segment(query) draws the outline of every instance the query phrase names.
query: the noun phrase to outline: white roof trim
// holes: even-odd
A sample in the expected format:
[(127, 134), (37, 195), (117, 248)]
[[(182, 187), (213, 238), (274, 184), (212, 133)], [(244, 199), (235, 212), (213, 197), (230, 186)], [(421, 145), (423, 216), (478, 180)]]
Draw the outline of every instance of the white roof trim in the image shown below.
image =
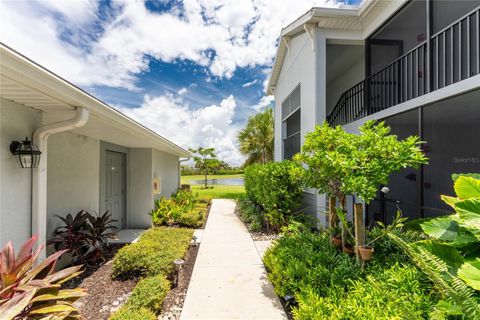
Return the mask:
[(363, 40), (369, 36), (376, 28), (382, 24), (409, 0), (363, 0), (359, 6), (347, 6), (340, 8), (332, 8), (314, 7), (287, 26), (282, 29), (272, 69), (266, 90), (266, 94), (273, 94), (278, 80), (287, 49), (282, 38), (288, 37), (305, 32), (304, 27), (305, 24), (316, 24), (319, 29), (341, 31), (344, 35), (351, 32), (351, 36), (345, 36), (350, 40)]
[(65, 103), (65, 106), (85, 108), (97, 117), (122, 128), (128, 128), (129, 131), (135, 133), (135, 136), (148, 141), (152, 148), (160, 150), (182, 157), (187, 157), (191, 156), (190, 152), (142, 125), (105, 103), (36, 63), (0, 42), (0, 71), (1, 75), (13, 80), (17, 80), (27, 87), (32, 88), (55, 100)]

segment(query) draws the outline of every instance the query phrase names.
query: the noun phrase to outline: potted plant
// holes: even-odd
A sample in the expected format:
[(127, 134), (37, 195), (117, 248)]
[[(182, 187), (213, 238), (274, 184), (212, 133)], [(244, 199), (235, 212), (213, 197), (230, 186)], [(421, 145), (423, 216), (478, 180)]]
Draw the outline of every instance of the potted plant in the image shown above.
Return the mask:
[(354, 254), (355, 252), (355, 238), (353, 234), (353, 224), (350, 222), (346, 222), (343, 224), (346, 231), (345, 235), (345, 239), (343, 239), (343, 244), (342, 251), (345, 253), (350, 254)]
[(377, 221), (377, 223), (380, 227), (382, 231), (379, 236), (376, 237), (367, 242), (365, 245), (357, 246), (356, 247), (362, 259), (362, 260), (366, 261), (371, 260), (374, 250), (373, 244), (380, 239), (385, 236), (391, 231), (395, 229), (403, 227), (403, 223), (408, 219), (406, 218), (402, 218), (401, 211), (402, 210), (398, 209), (396, 215), (395, 219), (393, 221), (390, 225), (386, 226), (381, 222)]
[(342, 247), (342, 241), (341, 230), (340, 226), (336, 225), (336, 226), (329, 228), (329, 229), (331, 236), (331, 242), (335, 247), (340, 248)]

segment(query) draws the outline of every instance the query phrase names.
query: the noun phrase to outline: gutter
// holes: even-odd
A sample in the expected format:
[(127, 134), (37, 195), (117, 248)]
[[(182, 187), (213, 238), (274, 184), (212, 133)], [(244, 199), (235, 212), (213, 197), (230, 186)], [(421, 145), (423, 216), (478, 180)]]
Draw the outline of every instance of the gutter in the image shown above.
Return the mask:
[[(40, 245), (45, 244), (47, 239), (47, 171), (47, 161), (48, 137), (53, 134), (67, 131), (84, 126), (87, 122), (89, 118), (89, 111), (83, 108), (77, 107), (75, 116), (71, 119), (50, 124), (37, 128), (33, 135), (33, 142), (42, 153), (39, 165), (37, 169), (33, 171), (32, 200), (32, 235), (37, 235), (39, 240)], [(44, 246), (39, 256), (41, 260), (46, 259), (46, 250)]]

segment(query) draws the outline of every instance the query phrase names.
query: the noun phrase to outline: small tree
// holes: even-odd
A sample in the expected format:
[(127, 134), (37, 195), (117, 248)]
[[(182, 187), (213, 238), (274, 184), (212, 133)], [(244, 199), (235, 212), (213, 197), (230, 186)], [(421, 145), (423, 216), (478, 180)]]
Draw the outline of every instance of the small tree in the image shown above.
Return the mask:
[(427, 163), (427, 159), (420, 148), (420, 142), (418, 136), (411, 136), (403, 140), (398, 140), (397, 136), (390, 134), (391, 129), (382, 122), (369, 121), (360, 127), (360, 135), (348, 133), (340, 126), (333, 128), (326, 123), (316, 127), (315, 131), (307, 134), (301, 153), (296, 155), (295, 159), (305, 165), (303, 172), (307, 186), (318, 189), (320, 193), (337, 198), (341, 207), (338, 213), (342, 215), (346, 214), (345, 201), (346, 195), (355, 194), (368, 204), (376, 195), (379, 186), (388, 184), (390, 174), (403, 168), (410, 167), (417, 167), (421, 164)]
[(188, 149), (194, 155), (193, 158), (195, 162), (196, 167), (203, 171), (205, 176), (204, 185), (205, 189), (209, 188), (208, 187), (207, 180), (208, 174), (217, 170), (220, 166), (221, 162), (217, 158), (214, 148), (206, 148), (200, 147), (197, 149)]

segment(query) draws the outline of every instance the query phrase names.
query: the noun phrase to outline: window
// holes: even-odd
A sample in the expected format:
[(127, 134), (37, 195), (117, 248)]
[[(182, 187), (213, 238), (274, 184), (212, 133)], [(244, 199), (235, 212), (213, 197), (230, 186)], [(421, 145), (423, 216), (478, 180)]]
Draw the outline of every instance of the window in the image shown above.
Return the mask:
[(301, 102), (301, 94), (300, 85), (298, 85), (290, 95), (283, 101), (282, 106), (282, 118), (283, 122), (282, 126), (283, 148), (283, 159), (291, 159), (294, 155), (300, 151), (300, 142), (301, 120), (300, 108)]

